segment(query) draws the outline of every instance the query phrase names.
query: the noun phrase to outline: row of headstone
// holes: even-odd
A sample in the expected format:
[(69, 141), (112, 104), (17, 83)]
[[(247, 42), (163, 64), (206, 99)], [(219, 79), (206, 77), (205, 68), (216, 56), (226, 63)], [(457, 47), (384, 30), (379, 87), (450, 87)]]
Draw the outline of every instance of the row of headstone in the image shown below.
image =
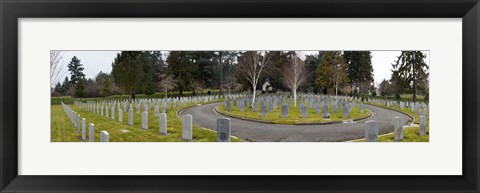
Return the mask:
[[(70, 107), (62, 102), (61, 104), (64, 110), (69, 118), (76, 129), (77, 134), (81, 129), (81, 139), (84, 141), (88, 140), (87, 139), (87, 123), (86, 118), (81, 118), (79, 114), (75, 113)], [(94, 142), (95, 127), (93, 123), (88, 124), (88, 131), (89, 133), (88, 138), (89, 142)], [(109, 142), (109, 133), (106, 131), (101, 131), (100, 140), (100, 142)]]

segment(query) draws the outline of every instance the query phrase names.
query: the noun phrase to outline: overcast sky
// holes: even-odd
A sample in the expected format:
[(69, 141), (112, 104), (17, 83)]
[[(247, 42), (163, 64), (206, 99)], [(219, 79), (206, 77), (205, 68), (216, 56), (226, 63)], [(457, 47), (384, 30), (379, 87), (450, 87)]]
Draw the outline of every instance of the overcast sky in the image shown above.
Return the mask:
[[(111, 65), (117, 53), (121, 51), (63, 51), (63, 58), (62, 63), (64, 67), (63, 68), (62, 77), (58, 79), (62, 82), (65, 77), (70, 75), (67, 69), (67, 65), (73, 56), (75, 56), (80, 59), (83, 65), (86, 78), (93, 78), (101, 71), (110, 73), (112, 69)], [(372, 64), (374, 71), (374, 80), (375, 84), (379, 84), (383, 79), (390, 79), (391, 75), (391, 65), (396, 59), (396, 57), (400, 55), (401, 51), (372, 51)], [(314, 53), (318, 53), (318, 51), (302, 51), (304, 56), (305, 55)], [(427, 57), (425, 62), (429, 65), (429, 54), (430, 53), (426, 52)]]

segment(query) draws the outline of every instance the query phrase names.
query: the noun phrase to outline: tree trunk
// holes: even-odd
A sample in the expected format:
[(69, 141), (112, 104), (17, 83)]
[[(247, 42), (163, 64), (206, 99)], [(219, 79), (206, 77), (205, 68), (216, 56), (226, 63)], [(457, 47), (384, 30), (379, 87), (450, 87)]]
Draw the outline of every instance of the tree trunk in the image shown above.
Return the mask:
[(338, 86), (335, 86), (335, 95), (337, 99), (338, 97), (337, 98), (338, 93)]
[(131, 99), (132, 101), (135, 100), (135, 94), (133, 93), (131, 93)]
[(252, 108), (255, 108), (254, 105), (256, 95), (256, 91), (255, 87), (257, 86), (253, 86), (253, 91), (252, 104)]
[(169, 89), (165, 89), (165, 98), (167, 98), (168, 90)]

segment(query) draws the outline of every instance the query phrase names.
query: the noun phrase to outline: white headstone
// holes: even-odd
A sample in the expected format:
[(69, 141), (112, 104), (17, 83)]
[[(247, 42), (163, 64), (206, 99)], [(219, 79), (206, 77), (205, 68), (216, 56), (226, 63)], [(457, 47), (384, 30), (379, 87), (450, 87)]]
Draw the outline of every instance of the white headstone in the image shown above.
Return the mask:
[(86, 118), (82, 118), (82, 140), (86, 140)]
[(165, 135), (169, 134), (168, 133), (167, 128), (167, 114), (165, 113), (160, 113), (159, 116), (159, 133)]
[(114, 119), (115, 119), (115, 109), (114, 104), (111, 108), (111, 118)]
[(129, 109), (128, 120), (128, 125), (132, 126), (134, 122), (134, 115), (132, 106), (131, 105)]
[(146, 111), (145, 110), (142, 114), (142, 129), (148, 129), (148, 112)]
[(365, 141), (368, 142), (378, 142), (378, 129), (376, 121), (372, 120), (368, 121), (366, 121), (365, 137)]
[(81, 128), (81, 118), (80, 114), (77, 114), (76, 120), (77, 124), (76, 132), (79, 133)]
[(419, 119), (420, 117), (419, 126), (419, 135), (422, 136), (426, 135), (426, 116), (420, 116)]
[(100, 142), (109, 142), (109, 133), (106, 131), (101, 131), (100, 134)]
[(123, 122), (123, 110), (121, 108), (119, 109), (118, 120), (119, 122)]
[(192, 140), (192, 115), (188, 114), (182, 116), (182, 139), (188, 140)]
[(394, 120), (394, 139), (395, 141), (402, 140), (403, 140), (403, 121), (402, 117), (395, 117)]
[(89, 142), (94, 142), (94, 129), (95, 131), (94, 126), (94, 125), (95, 124), (91, 123), (89, 125)]

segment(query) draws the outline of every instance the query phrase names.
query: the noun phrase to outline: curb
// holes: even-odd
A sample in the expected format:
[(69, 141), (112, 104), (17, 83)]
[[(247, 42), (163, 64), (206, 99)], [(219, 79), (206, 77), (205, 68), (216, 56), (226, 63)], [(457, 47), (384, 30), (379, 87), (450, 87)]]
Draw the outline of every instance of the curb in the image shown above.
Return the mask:
[(230, 115), (222, 112), (217, 109), (218, 106), (217, 105), (214, 109), (216, 113), (218, 113), (225, 116), (234, 118), (238, 119), (245, 120), (253, 122), (263, 123), (270, 124), (278, 124), (276, 123), (272, 123), (274, 122), (261, 120), (251, 119), (247, 118), (234, 115)]
[[(312, 123), (304, 122), (296, 123), (293, 125), (326, 125), (337, 124), (341, 124), (339, 123), (343, 124), (343, 120), (339, 121), (323, 122), (314, 123), (316, 122)], [(359, 121), (369, 118), (374, 114), (369, 110), (369, 114), (367, 116), (354, 119), (352, 120), (355, 121)]]
[[(217, 109), (219, 107), (217, 106), (214, 108), (215, 112), (225, 116), (243, 120), (254, 122), (270, 124), (292, 125), (298, 125), (296, 126), (307, 125), (322, 125), (341, 124), (339, 123), (343, 124), (343, 120), (339, 121), (325, 122), (314, 122), (310, 123), (306, 122), (302, 122), (293, 124), (273, 123), (272, 121), (268, 121), (253, 119), (242, 117), (234, 115), (230, 115), (222, 112)], [(372, 116), (373, 114), (369, 109), (369, 115), (367, 115), (367, 116), (354, 119), (352, 120), (354, 121), (358, 121), (366, 119)]]

